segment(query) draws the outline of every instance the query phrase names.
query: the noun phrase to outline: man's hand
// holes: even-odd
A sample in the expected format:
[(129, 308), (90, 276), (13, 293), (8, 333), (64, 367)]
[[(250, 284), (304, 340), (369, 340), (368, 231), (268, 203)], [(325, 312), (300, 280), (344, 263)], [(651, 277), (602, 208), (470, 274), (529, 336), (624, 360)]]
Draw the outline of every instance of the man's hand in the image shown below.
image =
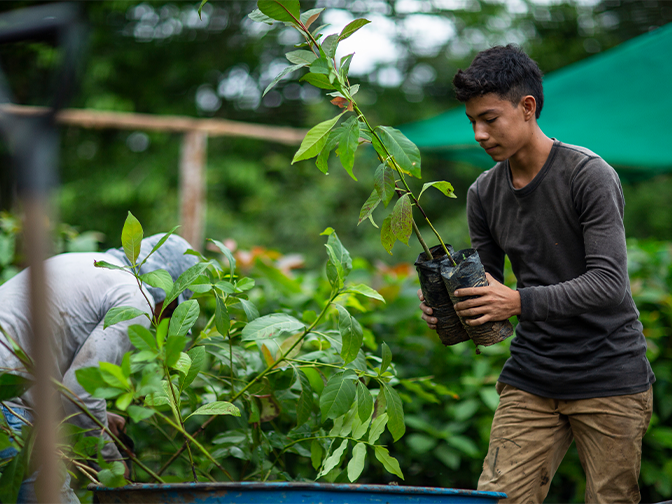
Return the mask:
[(422, 319), (425, 320), (427, 324), (430, 329), (436, 330), (437, 326), (438, 320), (437, 318), (431, 316), (433, 313), (433, 309), (424, 303), (425, 299), (420, 288), (417, 292), (418, 297), (421, 302), (420, 307), (423, 312)]
[(113, 413), (107, 412), (108, 427), (113, 434), (118, 437), (120, 433), (125, 432), (125, 428), (126, 422), (125, 418), (119, 415)]
[[(119, 415), (113, 413), (107, 412), (108, 427), (113, 434), (118, 437), (125, 433), (126, 419)], [(121, 460), (125, 467), (124, 478), (128, 479), (130, 476), (130, 461)]]
[(490, 274), (486, 273), (489, 286), (459, 289), (455, 291), (455, 297), (480, 296), (476, 298), (458, 302), (454, 306), (458, 316), (468, 319), (466, 323), (473, 326), (478, 326), (490, 321), (502, 321), (521, 313), (521, 304), (519, 292), (509, 288), (494, 279)]

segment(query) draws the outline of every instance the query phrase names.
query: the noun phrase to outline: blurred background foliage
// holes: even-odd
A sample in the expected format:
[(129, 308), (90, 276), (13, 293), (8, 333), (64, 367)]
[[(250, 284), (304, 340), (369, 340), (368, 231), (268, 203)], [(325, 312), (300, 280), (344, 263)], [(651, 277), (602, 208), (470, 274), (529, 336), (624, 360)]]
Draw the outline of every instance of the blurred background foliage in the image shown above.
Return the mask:
[[(507, 344), (491, 347), (479, 357), (466, 344), (445, 349), (419, 320), (413, 262), (419, 250), (398, 243), (391, 258), (382, 252), (377, 231), (355, 224), (376, 164), (372, 149), (360, 149), (354, 173), (365, 183), (355, 183), (334, 163), (327, 178), (308, 161), (290, 165), (295, 148), (256, 140), (221, 137), (208, 139), (207, 237), (236, 241), (240, 251), (278, 250), (283, 258), (300, 252), (303, 266), (294, 279), (315, 278), (315, 270), (323, 267), (322, 229), (332, 225), (353, 255), (362, 258), (361, 275), (384, 294), (389, 304), (362, 318), (378, 340), (392, 345), (400, 377), (430, 374), (456, 394), (454, 400), (444, 401), (409, 383), (406, 406), (409, 434), (393, 447), (411, 484), (474, 488), (486, 449), (492, 412), (498, 400), (493, 385), (508, 353)], [(262, 99), (263, 89), (286, 63), (283, 55), (298, 40), (292, 30), (253, 23), (245, 17), (256, 7), (253, 1), (209, 1), (199, 19), (197, 2), (111, 0), (79, 3), (89, 23), (87, 54), (82, 64), (80, 87), (72, 106), (77, 108), (221, 118), (257, 123), (305, 128), (333, 115), (332, 106), (318, 90), (298, 81), (300, 72), (290, 75)], [(364, 85), (359, 102), (372, 122), (394, 126), (426, 118), (457, 105), (450, 82), (457, 69), (466, 67), (475, 53), (493, 44), (520, 43), (546, 73), (571, 64), (672, 21), (672, 3), (652, 0), (613, 0), (568, 2), (520, 0), (319, 0), (302, 2), (303, 9), (325, 6), (324, 21), (338, 25), (360, 16), (374, 21), (359, 33), (370, 33), (357, 48), (351, 71)], [(130, 209), (143, 223), (147, 234), (164, 231), (178, 223), (178, 165), (181, 135), (141, 131), (99, 130), (65, 127), (61, 134), (60, 184), (53, 203), (65, 225), (55, 225), (55, 251), (118, 247), (119, 226)], [(672, 323), (671, 273), (672, 207), (672, 176), (662, 175), (650, 180), (624, 186), (632, 284), (650, 345), (649, 353), (657, 375), (655, 416), (645, 441), (642, 476), (644, 502), (672, 497), (672, 435), (669, 400), (672, 364), (669, 334)], [(423, 156), (423, 180), (447, 180), (454, 184), (458, 200), (427, 193), (425, 207), (442, 236), (458, 248), (469, 245), (464, 209), (466, 189), (481, 171), (428, 154)], [(42, 42), (0, 46), (0, 63), (20, 104), (48, 105), (50, 76), (61, 55)], [(5, 280), (22, 266), (21, 237), (8, 153), (0, 144), (0, 273)], [(583, 475), (573, 447), (554, 480), (549, 501), (582, 501)], [(263, 295), (265, 310), (301, 304), (301, 298), (269, 283)], [(0, 3), (0, 12), (44, 2), (8, 1)], [(370, 473), (370, 482), (385, 482), (385, 475)], [(253, 260), (260, 278), (270, 272)]]

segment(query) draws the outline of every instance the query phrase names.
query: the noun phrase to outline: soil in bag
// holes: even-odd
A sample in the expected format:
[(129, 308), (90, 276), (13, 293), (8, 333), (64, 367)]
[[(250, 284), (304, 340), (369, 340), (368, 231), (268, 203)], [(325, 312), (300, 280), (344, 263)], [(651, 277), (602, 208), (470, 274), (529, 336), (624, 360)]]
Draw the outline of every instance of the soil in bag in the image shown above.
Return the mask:
[[(425, 304), (433, 308), (433, 316), (438, 319), (436, 331), (442, 343), (447, 346), (456, 344), (470, 339), (469, 335), (465, 330), (455, 311), (451, 300), (441, 275), (441, 266), (444, 262), (450, 264), (449, 260), (441, 244), (430, 249), (433, 259), (429, 261), (425, 252), (419, 255), (415, 265), (419, 278), (422, 292), (425, 299)], [(451, 256), (454, 252), (451, 246), (446, 245)]]
[[(453, 295), (456, 289), (470, 287), (488, 286), (488, 282), (478, 254), (475, 249), (464, 249), (452, 255), (457, 265), (453, 267), (450, 262), (446, 261), (441, 264), (441, 276), (453, 303), (469, 299), (469, 297), (462, 297), (458, 298)], [(479, 326), (469, 326), (464, 319), (460, 318), (466, 331), (476, 345), (489, 346), (502, 341), (513, 334), (513, 326), (508, 320), (495, 322), (488, 322)]]

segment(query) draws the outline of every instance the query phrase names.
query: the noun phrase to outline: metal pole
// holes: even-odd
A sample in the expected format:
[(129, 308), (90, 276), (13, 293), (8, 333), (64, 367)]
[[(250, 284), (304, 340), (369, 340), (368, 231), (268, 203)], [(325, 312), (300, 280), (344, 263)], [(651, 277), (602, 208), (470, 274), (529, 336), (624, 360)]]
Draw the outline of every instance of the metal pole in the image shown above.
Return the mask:
[(207, 148), (207, 133), (199, 131), (189, 131), (184, 134), (182, 145), (179, 171), (180, 221), (181, 225), (179, 234), (193, 246), (195, 250), (202, 252), (205, 232), (206, 200), (206, 170)]
[[(52, 4), (11, 12), (0, 16), (0, 43), (46, 39), (63, 48), (63, 62), (55, 82), (52, 108), (46, 114), (29, 117), (0, 116), (0, 130), (7, 138), (17, 174), (17, 188), (25, 216), (24, 230), (29, 261), (30, 304), (32, 335), (30, 349), (35, 365), (33, 372), (36, 384), (33, 392), (36, 434), (34, 455), (39, 471), (35, 486), (38, 502), (51, 503), (60, 502), (62, 482), (59, 477), (57, 447), (57, 430), (59, 418), (59, 398), (50, 381), (56, 376), (51, 341), (48, 290), (44, 261), (47, 256), (49, 223), (47, 207), (50, 189), (55, 186), (58, 151), (58, 139), (54, 123), (54, 113), (64, 105), (72, 91), (82, 28), (79, 22), (79, 11), (71, 4)], [(12, 103), (11, 93), (0, 71), (0, 103)]]

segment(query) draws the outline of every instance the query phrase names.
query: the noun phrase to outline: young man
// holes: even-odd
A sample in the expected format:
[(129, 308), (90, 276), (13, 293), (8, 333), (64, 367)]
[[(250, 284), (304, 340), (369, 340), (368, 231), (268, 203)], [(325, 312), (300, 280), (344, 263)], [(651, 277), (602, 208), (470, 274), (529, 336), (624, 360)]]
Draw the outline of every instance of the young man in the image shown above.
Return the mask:
[[(111, 249), (104, 253), (72, 253), (60, 254), (45, 261), (50, 309), (48, 313), (52, 335), (52, 355), (58, 379), (81, 398), (91, 412), (114, 433), (123, 430), (125, 423), (124, 418), (106, 411), (106, 400), (94, 397), (83, 389), (77, 380), (75, 373), (78, 369), (97, 365), (102, 361), (120, 365), (124, 354), (133, 348), (128, 336), (128, 327), (136, 323), (149, 328), (149, 319), (140, 317), (104, 328), (104, 316), (113, 307), (129, 306), (158, 316), (166, 296), (161, 288), (147, 287), (146, 296), (140, 291), (134, 277), (126, 272), (94, 267), (94, 260), (100, 260), (120, 266), (130, 264), (122, 249)], [(5, 334), (10, 337), (29, 354), (32, 331), (29, 304), (29, 271), (25, 270), (0, 286), (0, 373), (25, 371), (21, 363), (10, 350)], [(194, 256), (183, 254), (191, 247), (187, 241), (172, 234), (139, 270), (142, 275), (162, 268), (169, 273), (173, 281), (198, 261)], [(20, 432), (24, 419), (31, 421), (34, 400), (30, 389), (19, 398), (3, 403), (0, 409), (10, 427)], [(18, 498), (19, 502), (37, 502), (34, 489), (37, 472), (23, 481)], [(98, 435), (101, 431), (94, 422), (81, 413), (68, 421)], [(139, 263), (144, 260), (163, 236), (162, 234), (142, 239)], [(106, 444), (102, 453), (107, 461), (122, 460), (122, 455), (105, 433)], [(80, 502), (69, 487), (68, 476), (62, 489), (61, 501), (74, 504)], [(177, 305), (191, 295), (191, 291), (185, 291), (163, 311), (163, 316), (169, 316)], [(73, 403), (63, 398), (62, 403), (65, 414), (72, 415), (80, 412)], [(0, 452), (0, 460), (14, 456), (17, 450), (11, 447)]]
[[(471, 240), (485, 267), (489, 286), (458, 290), (457, 296), (480, 296), (455, 304), (456, 311), (472, 325), (519, 316), (510, 356), (496, 384), (501, 399), (493, 420), (489, 449), (477, 489), (506, 492), (509, 502), (543, 502), (553, 476), (573, 439), (587, 478), (585, 502), (640, 502), (638, 483), (642, 438), (649, 424), (652, 408), (652, 385), (655, 380), (646, 356), (646, 343), (629, 287), (623, 219), (624, 199), (617, 174), (604, 160), (589, 150), (548, 138), (536, 124), (543, 105), (542, 75), (536, 63), (514, 45), (490, 48), (478, 54), (467, 71), (458, 71), (453, 81), (458, 99), (466, 104), (466, 113), (478, 142), (497, 164), (480, 176), (468, 191), (467, 208)], [(505, 254), (510, 259), (517, 282), (516, 291), (502, 285)], [(431, 309), (422, 302), (423, 317), (432, 329), (436, 322)]]

